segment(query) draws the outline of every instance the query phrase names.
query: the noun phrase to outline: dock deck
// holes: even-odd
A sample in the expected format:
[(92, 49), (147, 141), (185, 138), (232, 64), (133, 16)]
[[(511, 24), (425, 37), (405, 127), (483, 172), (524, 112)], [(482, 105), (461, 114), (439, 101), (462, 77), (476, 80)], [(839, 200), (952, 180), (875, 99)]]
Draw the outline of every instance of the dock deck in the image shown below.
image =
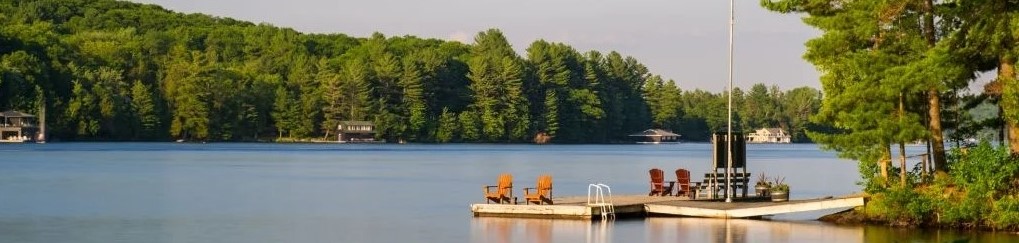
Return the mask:
[[(715, 200), (691, 200), (687, 198), (633, 195), (613, 196), (612, 201), (616, 216), (622, 217), (641, 216), (676, 216), (722, 218), (750, 218), (771, 215), (820, 210), (856, 207), (864, 205), (864, 195), (856, 195), (776, 202), (756, 200), (742, 201), (727, 203)], [(471, 209), (475, 216), (521, 217), (532, 218), (564, 218), (585, 219), (598, 218), (601, 214), (601, 207), (597, 205), (587, 205), (587, 197), (568, 197), (554, 199), (554, 205), (496, 204), (472, 204)]]

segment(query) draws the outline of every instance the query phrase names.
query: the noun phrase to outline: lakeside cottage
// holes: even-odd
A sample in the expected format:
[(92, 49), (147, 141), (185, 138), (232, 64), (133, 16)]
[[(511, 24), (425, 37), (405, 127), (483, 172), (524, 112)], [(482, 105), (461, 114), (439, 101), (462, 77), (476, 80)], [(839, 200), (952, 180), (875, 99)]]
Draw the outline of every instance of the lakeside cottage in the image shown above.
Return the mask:
[(640, 139), (636, 142), (641, 143), (649, 143), (653, 144), (664, 143), (673, 143), (678, 142), (678, 140), (681, 135), (668, 131), (660, 129), (647, 129), (647, 130), (637, 133), (628, 136), (633, 137)]
[(338, 142), (343, 143), (375, 142), (374, 137), (375, 132), (373, 123), (369, 121), (340, 121), (337, 126), (338, 138)]
[(34, 139), (38, 130), (36, 123), (36, 116), (23, 112), (11, 110), (11, 111), (0, 112), (0, 142), (21, 142), (30, 141)]
[(753, 133), (747, 135), (746, 138), (748, 143), (791, 143), (791, 136), (784, 129), (778, 128), (762, 128), (757, 130)]

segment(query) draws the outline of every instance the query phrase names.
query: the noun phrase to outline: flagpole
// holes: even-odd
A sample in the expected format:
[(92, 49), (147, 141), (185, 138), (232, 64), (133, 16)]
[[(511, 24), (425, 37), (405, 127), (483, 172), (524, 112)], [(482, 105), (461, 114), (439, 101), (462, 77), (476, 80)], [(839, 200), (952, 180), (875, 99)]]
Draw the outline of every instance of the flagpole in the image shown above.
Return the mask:
[(733, 64), (734, 26), (734, 0), (730, 0), (729, 38), (729, 44), (728, 49), (729, 53), (728, 66), (728, 80), (729, 84), (728, 107), (727, 144), (727, 156), (726, 181), (727, 189), (725, 202), (730, 203), (732, 202), (732, 194), (734, 193), (731, 179), (732, 175), (733, 158), (732, 149), (732, 113), (733, 79)]

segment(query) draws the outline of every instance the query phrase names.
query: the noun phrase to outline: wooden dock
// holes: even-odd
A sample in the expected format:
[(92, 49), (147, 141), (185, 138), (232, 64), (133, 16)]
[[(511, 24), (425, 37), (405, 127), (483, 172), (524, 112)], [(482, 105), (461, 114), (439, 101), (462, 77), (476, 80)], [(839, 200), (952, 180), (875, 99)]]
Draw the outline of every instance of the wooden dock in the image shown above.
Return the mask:
[[(680, 197), (669, 197), (630, 195), (612, 197), (612, 203), (617, 217), (637, 217), (674, 216), (720, 218), (751, 218), (769, 215), (855, 207), (864, 205), (864, 195), (854, 195), (801, 200), (791, 200), (783, 202), (775, 202), (756, 200), (740, 201), (729, 203), (713, 200), (692, 200)], [(599, 218), (602, 214), (600, 205), (587, 205), (586, 197), (555, 198), (553, 205), (497, 204), (472, 204), (471, 209), (475, 216), (483, 216), (539, 218), (560, 218), (583, 219)]]

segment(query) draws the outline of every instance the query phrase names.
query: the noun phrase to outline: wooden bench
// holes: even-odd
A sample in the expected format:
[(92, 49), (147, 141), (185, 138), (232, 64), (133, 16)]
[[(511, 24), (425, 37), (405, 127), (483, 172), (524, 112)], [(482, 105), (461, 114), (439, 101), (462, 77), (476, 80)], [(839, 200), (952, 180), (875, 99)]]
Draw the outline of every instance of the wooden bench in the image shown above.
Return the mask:
[[(694, 187), (698, 191), (694, 194), (700, 196), (703, 192), (708, 197), (715, 197), (719, 195), (725, 195), (728, 193), (726, 189), (728, 184), (726, 180), (725, 173), (716, 173), (710, 172), (704, 174), (704, 178), (702, 182), (698, 182), (694, 183)], [(731, 180), (733, 189), (735, 196), (747, 197), (751, 173), (746, 173), (738, 172), (732, 174)], [(742, 194), (737, 193), (741, 190)]]

